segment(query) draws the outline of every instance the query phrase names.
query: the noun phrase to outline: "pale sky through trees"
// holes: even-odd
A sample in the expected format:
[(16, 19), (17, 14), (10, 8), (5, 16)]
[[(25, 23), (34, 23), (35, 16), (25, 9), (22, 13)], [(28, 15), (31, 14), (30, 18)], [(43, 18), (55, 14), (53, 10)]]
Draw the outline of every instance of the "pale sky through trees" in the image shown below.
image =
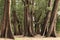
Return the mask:
[(60, 15), (60, 11), (58, 11), (58, 15)]

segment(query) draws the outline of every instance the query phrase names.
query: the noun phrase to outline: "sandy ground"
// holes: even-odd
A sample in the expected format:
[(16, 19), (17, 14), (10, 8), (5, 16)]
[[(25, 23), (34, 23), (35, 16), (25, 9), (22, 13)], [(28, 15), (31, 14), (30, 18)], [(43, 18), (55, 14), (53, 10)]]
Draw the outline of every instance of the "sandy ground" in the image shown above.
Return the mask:
[(23, 37), (22, 35), (18, 36), (20, 35), (17, 36), (14, 36), (14, 39), (10, 39), (4, 38), (0, 38), (0, 40), (60, 40), (60, 35), (59, 33), (58, 37), (54, 38), (55, 37), (45, 37), (38, 35), (37, 35), (33, 37)]
[(1, 40), (13, 40), (13, 39), (1, 38), (0, 39)]
[(60, 40), (60, 37), (54, 38), (50, 37), (46, 38), (42, 38), (36, 37), (37, 38), (29, 37), (23, 37), (19, 38), (11, 39), (4, 38), (0, 38), (0, 40)]
[(14, 40), (60, 40), (60, 38), (17, 38)]
[(60, 37), (55, 37), (57, 38), (51, 37), (43, 37), (39, 35), (37, 35), (33, 37), (25, 37), (19, 36), (15, 36), (15, 39), (13, 40), (60, 40)]

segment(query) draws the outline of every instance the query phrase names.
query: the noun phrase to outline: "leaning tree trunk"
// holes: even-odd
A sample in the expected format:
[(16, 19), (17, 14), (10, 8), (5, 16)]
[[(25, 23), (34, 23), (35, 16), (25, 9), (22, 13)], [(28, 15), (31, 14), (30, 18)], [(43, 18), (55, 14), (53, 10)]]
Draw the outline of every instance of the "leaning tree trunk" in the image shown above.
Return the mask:
[(4, 7), (4, 12), (2, 25), (1, 30), (1, 37), (4, 38), (14, 38), (11, 30), (10, 21), (10, 0), (5, 0)]
[(59, 0), (55, 0), (54, 3), (51, 15), (50, 21), (50, 25), (48, 31), (47, 36), (51, 36), (56, 37), (56, 25), (57, 13)]
[(31, 17), (29, 6), (30, 3), (29, 0), (25, 0), (24, 7), (24, 35), (27, 36), (33, 36), (32, 27), (32, 26), (31, 20), (32, 22)]
[[(41, 35), (44, 35), (42, 36), (46, 35), (47, 31), (48, 31), (48, 27), (50, 19), (51, 14), (51, 10), (48, 10), (46, 14), (46, 16), (44, 22), (42, 26)], [(49, 0), (48, 5), (49, 8), (53, 7), (52, 6), (52, 0)]]

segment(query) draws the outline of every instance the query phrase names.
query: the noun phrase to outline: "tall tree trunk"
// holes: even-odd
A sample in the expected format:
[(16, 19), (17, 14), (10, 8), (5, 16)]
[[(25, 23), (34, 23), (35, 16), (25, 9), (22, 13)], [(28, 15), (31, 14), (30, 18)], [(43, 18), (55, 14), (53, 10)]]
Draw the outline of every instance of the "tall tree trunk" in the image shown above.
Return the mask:
[[(37, 17), (37, 12), (34, 16), (35, 24), (35, 34), (40, 34), (41, 25), (40, 27), (41, 19), (40, 21), (42, 14), (42, 13), (41, 11)], [(36, 4), (39, 6), (39, 3)], [(40, 9), (41, 8), (37, 9), (40, 10)], [(40, 0), (38, 0), (38, 1), (39, 1)]]
[[(14, 30), (14, 35), (18, 35), (22, 34), (22, 32), (19, 19), (18, 18), (16, 12), (16, 0), (12, 0), (13, 9), (12, 14), (13, 12), (12, 16), (13, 14), (13, 20), (12, 18), (13, 22)], [(17, 27), (17, 25), (18, 25), (18, 26)]]
[(40, 28), (39, 23), (36, 22), (35, 26), (35, 30), (36, 34), (40, 34)]
[(34, 8), (34, 0), (32, 0), (30, 1), (32, 6), (31, 9), (31, 16), (30, 14), (31, 18), (31, 26), (33, 27), (31, 27), (33, 34), (35, 34), (33, 24), (33, 20)]
[(1, 37), (4, 38), (14, 38), (11, 30), (10, 19), (10, 0), (5, 0), (4, 7), (4, 12), (2, 25), (1, 30)]
[(51, 36), (56, 37), (56, 25), (57, 13), (59, 0), (55, 0), (54, 3), (51, 15), (50, 21), (50, 25), (48, 31), (47, 36)]
[(35, 32), (36, 34), (40, 34), (40, 28), (39, 24), (40, 26), (39, 22), (42, 14), (42, 12), (38, 17), (37, 19), (35, 14), (34, 18), (35, 16), (34, 20), (35, 18)]
[(29, 0), (25, 0), (24, 7), (24, 35), (27, 36), (33, 36), (32, 27), (32, 22), (31, 24), (32, 19), (31, 21), (31, 15), (29, 7), (30, 2), (29, 4)]
[[(50, 19), (51, 14), (51, 10), (48, 10), (46, 14), (46, 16), (42, 26), (41, 34), (44, 36), (47, 32)], [(49, 6), (51, 9), (52, 5), (52, 0), (49, 0), (48, 4), (48, 8)]]
[(14, 35), (18, 35), (19, 33), (18, 29), (17, 24), (16, 12), (17, 11), (13, 10), (13, 21), (14, 31)]

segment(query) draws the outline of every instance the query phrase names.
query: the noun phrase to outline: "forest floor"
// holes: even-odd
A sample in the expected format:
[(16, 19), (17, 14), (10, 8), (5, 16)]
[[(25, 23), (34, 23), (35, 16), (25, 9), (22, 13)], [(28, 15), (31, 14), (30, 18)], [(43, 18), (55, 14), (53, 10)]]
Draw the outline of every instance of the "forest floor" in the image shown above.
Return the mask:
[(0, 38), (0, 40), (60, 40), (60, 33), (56, 35), (58, 36), (54, 38), (55, 37), (45, 37), (38, 35), (37, 35), (33, 37), (23, 37), (22, 35), (18, 36), (20, 35), (17, 36), (14, 36), (14, 39), (10, 39), (4, 38)]
[(57, 37), (45, 37), (38, 35), (37, 35), (33, 37), (25, 37), (19, 36), (15, 36), (15, 39), (13, 40), (60, 40), (60, 34), (58, 34)]
[(51, 37), (43, 37), (45, 38), (41, 37), (18, 37), (20, 36), (16, 37), (13, 39), (1, 38), (0, 39), (1, 40), (60, 40), (60, 37), (55, 37), (57, 38)]

